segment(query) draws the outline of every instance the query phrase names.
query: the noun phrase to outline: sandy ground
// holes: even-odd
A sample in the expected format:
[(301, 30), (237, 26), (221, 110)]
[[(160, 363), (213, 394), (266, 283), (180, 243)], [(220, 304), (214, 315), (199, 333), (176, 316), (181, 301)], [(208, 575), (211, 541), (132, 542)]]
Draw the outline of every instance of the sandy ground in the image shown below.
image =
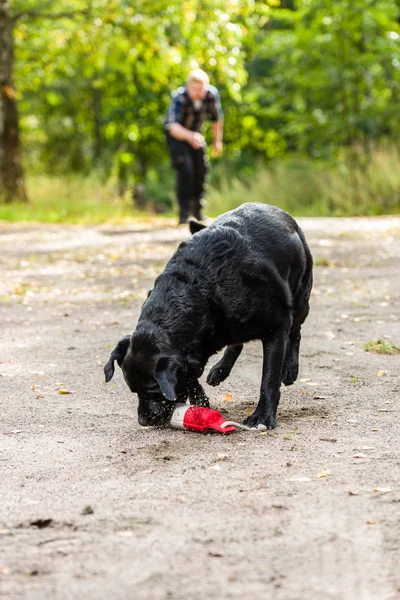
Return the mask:
[[(400, 357), (367, 353), (363, 344), (385, 336), (400, 345), (400, 218), (379, 219), (301, 219), (316, 262), (311, 314), (304, 328), (299, 382), (283, 390), (276, 431), (264, 433), (240, 432), (227, 437), (139, 427), (136, 416), (136, 399), (124, 384), (120, 370), (108, 386), (104, 385), (102, 368), (117, 340), (134, 329), (145, 293), (186, 232), (170, 228), (139, 229), (19, 226), (0, 226), (0, 392), (1, 414), (0, 459), (0, 597), (7, 599), (151, 600), (156, 599), (390, 600), (400, 598)], [(257, 400), (261, 365), (261, 343), (248, 344), (228, 380), (218, 389), (207, 388), (214, 406), (233, 419), (244, 419)], [(224, 402), (224, 393), (232, 393), (233, 403)]]

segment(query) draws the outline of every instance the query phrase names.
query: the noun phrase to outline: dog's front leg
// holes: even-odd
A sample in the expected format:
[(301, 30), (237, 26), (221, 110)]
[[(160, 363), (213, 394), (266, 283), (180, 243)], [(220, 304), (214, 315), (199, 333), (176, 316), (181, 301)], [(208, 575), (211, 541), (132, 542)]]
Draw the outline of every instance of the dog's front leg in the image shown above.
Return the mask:
[(243, 348), (243, 344), (238, 344), (236, 345), (228, 346), (225, 350), (223, 357), (212, 367), (207, 377), (207, 383), (212, 386), (217, 386), (226, 379), (229, 375), (236, 361), (240, 355)]
[(193, 377), (188, 380), (183, 390), (178, 392), (177, 397), (177, 402), (186, 402), (187, 399), (189, 399), (190, 404), (195, 405), (201, 406), (209, 408), (210, 406), (209, 400), (201, 385), (197, 379)]
[(251, 427), (256, 427), (259, 425), (264, 425), (269, 429), (274, 429), (276, 425), (276, 415), (280, 397), (280, 387), (287, 348), (289, 326), (285, 326), (277, 330), (271, 335), (262, 339), (263, 347), (263, 367), (262, 378), (259, 402), (255, 411), (250, 416), (245, 419), (244, 423)]

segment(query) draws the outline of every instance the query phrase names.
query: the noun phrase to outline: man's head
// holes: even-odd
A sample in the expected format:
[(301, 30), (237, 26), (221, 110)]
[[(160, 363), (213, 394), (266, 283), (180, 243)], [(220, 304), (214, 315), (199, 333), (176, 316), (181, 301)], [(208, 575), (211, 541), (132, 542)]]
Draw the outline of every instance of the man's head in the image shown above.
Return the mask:
[(184, 365), (181, 357), (177, 354), (162, 354), (155, 338), (146, 332), (136, 332), (131, 336), (127, 336), (120, 340), (112, 352), (109, 360), (104, 368), (106, 382), (110, 381), (114, 374), (114, 361), (116, 360), (121, 368), (125, 381), (132, 392), (137, 393), (138, 397), (138, 420), (141, 425), (164, 425), (171, 415), (175, 404), (178, 373), (182, 371)]
[(209, 77), (203, 70), (199, 69), (193, 69), (189, 74), (187, 80), (187, 90), (190, 98), (193, 101), (203, 100), (207, 92), (207, 87), (209, 83)]

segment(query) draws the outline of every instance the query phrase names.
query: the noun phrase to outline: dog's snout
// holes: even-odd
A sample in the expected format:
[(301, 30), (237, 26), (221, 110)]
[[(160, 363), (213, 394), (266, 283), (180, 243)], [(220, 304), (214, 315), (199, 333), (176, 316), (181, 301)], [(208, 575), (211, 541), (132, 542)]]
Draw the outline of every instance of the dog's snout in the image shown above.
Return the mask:
[(144, 402), (140, 402), (138, 413), (138, 420), (140, 425), (143, 426), (165, 425), (172, 413), (175, 404), (164, 400), (159, 401), (149, 400), (149, 399)]

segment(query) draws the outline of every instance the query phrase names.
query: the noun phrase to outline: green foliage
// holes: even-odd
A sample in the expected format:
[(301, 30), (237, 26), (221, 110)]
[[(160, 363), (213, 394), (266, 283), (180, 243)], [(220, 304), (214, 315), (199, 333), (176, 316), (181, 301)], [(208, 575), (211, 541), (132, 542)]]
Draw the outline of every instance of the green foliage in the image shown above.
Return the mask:
[(286, 18), (271, 22), (264, 35), (260, 35), (258, 49), (249, 67), (249, 88), (245, 96), (249, 105), (253, 105), (258, 125), (263, 130), (276, 132), (277, 139), (283, 139), (288, 151), (295, 151), (318, 158), (333, 158), (342, 146), (367, 145), (369, 141), (389, 137), (396, 140), (399, 135), (399, 121), (397, 117), (400, 90), (399, 23), (399, 6), (395, 0), (303, 0), (299, 5), (299, 12), (282, 11)]
[(173, 201), (173, 176), (166, 151), (162, 122), (173, 89), (182, 84), (190, 68), (198, 65), (210, 73), (211, 82), (220, 88), (225, 117), (225, 155), (215, 163), (211, 179), (211, 204), (214, 211), (233, 206), (249, 197), (248, 187), (255, 199), (275, 202), (299, 213), (338, 214), (385, 213), (399, 209), (399, 160), (396, 148), (400, 132), (398, 109), (400, 97), (400, 16), (398, 0), (273, 0), (265, 1), (209, 0), (74, 0), (15, 0), (12, 4), (13, 15), (19, 15), (15, 25), (16, 58), (15, 77), (23, 139), (24, 162), (30, 173), (66, 176), (75, 174), (116, 186), (127, 195), (136, 184), (146, 185), (147, 197), (161, 210), (170, 209)]
[[(143, 181), (149, 168), (166, 159), (162, 118), (167, 109), (172, 89), (182, 84), (189, 69), (197, 65), (206, 68), (215, 84), (223, 86), (225, 98), (236, 97), (246, 79), (241, 48), (242, 28), (235, 20), (243, 21), (248, 10), (233, 2), (209, 0), (180, 2), (163, 0), (137, 2), (97, 0), (90, 3), (90, 11), (73, 18), (35, 19), (33, 28), (29, 15), (20, 21), (16, 30), (17, 50), (17, 77), (27, 162), (32, 167), (61, 172), (72, 171), (89, 172), (96, 164), (108, 176), (114, 168), (122, 180), (134, 177), (136, 181)], [(60, 1), (51, 4), (51, 13), (56, 15), (63, 5)], [(74, 4), (82, 10), (87, 9), (87, 3), (83, 0)]]

